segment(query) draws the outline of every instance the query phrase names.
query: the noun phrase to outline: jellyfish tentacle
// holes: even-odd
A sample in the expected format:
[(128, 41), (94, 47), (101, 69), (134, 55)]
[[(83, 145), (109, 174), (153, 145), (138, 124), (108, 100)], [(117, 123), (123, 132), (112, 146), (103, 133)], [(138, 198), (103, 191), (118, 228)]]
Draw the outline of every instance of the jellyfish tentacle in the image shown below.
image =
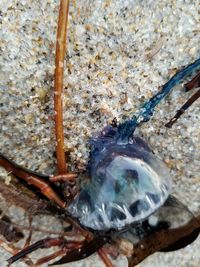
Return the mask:
[[(160, 102), (163, 99), (170, 93), (174, 86), (178, 85), (183, 79), (190, 75), (194, 72), (200, 68), (200, 58), (197, 60), (181, 70), (172, 77), (162, 88), (160, 92), (159, 92), (143, 105), (139, 114), (137, 122), (140, 123), (148, 121), (153, 114), (154, 109)], [(141, 117), (142, 119), (139, 118)]]
[(142, 123), (149, 121), (153, 114), (155, 108), (160, 102), (163, 99), (170, 93), (174, 86), (178, 85), (183, 79), (192, 74), (200, 68), (200, 58), (194, 62), (184, 68), (175, 74), (162, 88), (162, 89), (149, 100), (143, 104), (143, 105), (139, 111), (139, 113), (137, 116), (133, 116), (131, 119), (126, 121), (118, 126), (119, 127), (117, 139), (124, 141), (129, 139), (132, 135), (137, 126), (141, 124)]

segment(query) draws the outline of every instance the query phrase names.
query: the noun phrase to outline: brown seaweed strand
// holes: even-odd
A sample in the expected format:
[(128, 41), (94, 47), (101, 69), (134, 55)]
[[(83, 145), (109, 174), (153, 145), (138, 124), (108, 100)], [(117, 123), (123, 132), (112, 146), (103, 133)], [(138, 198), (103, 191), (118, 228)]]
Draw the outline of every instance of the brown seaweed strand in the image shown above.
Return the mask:
[(196, 88), (199, 87), (200, 87), (200, 71), (191, 81), (187, 82), (184, 86), (186, 90), (186, 92)]
[(181, 116), (200, 96), (200, 88), (196, 93), (192, 95), (186, 103), (178, 110), (177, 111), (175, 115), (169, 122), (165, 124), (166, 127), (171, 128), (172, 126)]
[(103, 248), (100, 248), (98, 251), (98, 253), (104, 263), (105, 263), (106, 267), (114, 267), (112, 263), (108, 257), (106, 253)]
[(67, 26), (68, 18), (69, 4), (69, 0), (60, 0), (60, 6), (58, 24), (57, 32), (56, 47), (55, 70), (54, 94), (54, 100), (55, 122), (56, 147), (57, 165), (58, 174), (62, 174), (67, 173), (67, 165), (65, 156), (64, 145), (64, 141), (63, 118), (63, 103), (62, 99), (63, 89), (64, 62), (66, 47)]
[(179, 228), (166, 230), (159, 231), (147, 237), (142, 240), (136, 245), (134, 246), (134, 250), (133, 254), (131, 258), (129, 258), (129, 267), (133, 267), (140, 263), (141, 262), (150, 255), (151, 255), (158, 251), (162, 251), (165, 248), (169, 246), (173, 243), (185, 237), (195, 231), (199, 232), (200, 228), (200, 215), (198, 215), (198, 216), (194, 218), (186, 225)]

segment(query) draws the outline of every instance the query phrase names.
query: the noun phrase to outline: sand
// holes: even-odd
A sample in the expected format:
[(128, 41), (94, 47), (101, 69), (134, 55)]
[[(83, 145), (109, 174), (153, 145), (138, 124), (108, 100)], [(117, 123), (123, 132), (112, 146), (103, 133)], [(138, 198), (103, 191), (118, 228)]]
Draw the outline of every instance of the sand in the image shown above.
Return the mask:
[[(98, 131), (115, 118), (120, 122), (136, 112), (143, 102), (157, 92), (162, 85), (180, 68), (192, 62), (200, 56), (199, 40), (200, 32), (199, 24), (200, 20), (199, 7), (200, 1), (162, 0), (150, 1), (116, 0), (94, 1), (78, 0), (72, 2), (70, 8), (68, 53), (66, 57), (64, 100), (64, 111), (65, 149), (70, 151), (70, 165), (72, 170), (81, 170), (85, 168), (89, 155), (88, 139), (93, 133)], [(53, 113), (53, 83), (56, 27), (57, 21), (58, 1), (1, 0), (0, 7), (0, 114), (1, 118), (0, 127), (0, 151), (21, 165), (40, 172), (50, 174), (55, 172), (55, 147)], [(193, 92), (185, 94), (182, 87), (178, 86), (166, 100), (162, 102), (156, 110), (153, 119), (139, 128), (136, 133), (146, 140), (155, 153), (164, 160), (170, 169), (170, 173), (173, 180), (173, 193), (196, 214), (200, 211), (200, 179), (199, 175), (200, 143), (199, 100), (194, 104), (172, 129), (167, 129), (164, 125), (174, 114), (175, 110), (183, 104)], [(156, 253), (137, 266), (171, 267), (184, 266), (200, 266), (200, 238), (193, 244), (178, 252), (165, 254)], [(79, 263), (70, 264), (65, 266), (104, 266), (96, 255)], [(118, 259), (118, 266), (126, 266), (125, 260)], [(1, 248), (0, 260), (6, 256)], [(21, 263), (15, 263), (16, 267), (25, 266)]]

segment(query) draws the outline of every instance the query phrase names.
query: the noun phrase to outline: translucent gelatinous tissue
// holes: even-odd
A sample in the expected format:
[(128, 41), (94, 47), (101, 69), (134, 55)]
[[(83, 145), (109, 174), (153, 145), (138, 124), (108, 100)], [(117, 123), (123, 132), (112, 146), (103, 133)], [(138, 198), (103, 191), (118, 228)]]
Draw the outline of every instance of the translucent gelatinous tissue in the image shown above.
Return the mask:
[(170, 179), (168, 170), (162, 161), (155, 156), (141, 139), (135, 137), (131, 143), (125, 144), (118, 144), (115, 142), (104, 144), (104, 148), (93, 155), (94, 158), (91, 165), (90, 174), (91, 179), (89, 183), (82, 188), (80, 193), (69, 207), (68, 210), (73, 216), (79, 219), (80, 223), (87, 227), (97, 230), (121, 229), (127, 225), (141, 221), (145, 219), (159, 208), (165, 201), (169, 195), (170, 191)]
[(91, 139), (91, 155), (89, 165), (89, 172), (90, 182), (82, 187), (78, 195), (71, 204), (68, 209), (72, 216), (77, 217), (81, 224), (92, 229), (105, 231), (112, 228), (116, 229), (120, 229), (134, 223), (140, 222), (146, 219), (160, 207), (164, 204), (170, 193), (170, 182), (168, 170), (162, 161), (157, 158), (151, 151), (143, 140), (134, 136), (134, 132), (137, 127), (143, 123), (149, 121), (153, 114), (155, 107), (170, 93), (174, 86), (178, 85), (183, 79), (190, 75), (195, 71), (199, 69), (200, 63), (200, 58), (180, 71), (179, 71), (164, 85), (160, 91), (149, 100), (145, 102), (136, 115), (135, 114), (129, 119), (118, 125), (111, 125), (104, 128), (102, 132)]

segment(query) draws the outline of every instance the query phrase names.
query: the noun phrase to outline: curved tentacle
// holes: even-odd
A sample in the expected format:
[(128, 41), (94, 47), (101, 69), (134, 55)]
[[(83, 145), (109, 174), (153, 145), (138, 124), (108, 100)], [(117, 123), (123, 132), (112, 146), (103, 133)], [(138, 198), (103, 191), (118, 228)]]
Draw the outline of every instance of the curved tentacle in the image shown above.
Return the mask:
[(124, 141), (128, 140), (132, 135), (137, 126), (142, 123), (147, 122), (152, 116), (155, 108), (160, 102), (163, 99), (170, 93), (174, 86), (178, 85), (182, 80), (193, 73), (199, 69), (200, 69), (200, 58), (194, 62), (189, 65), (178, 72), (162, 87), (161, 91), (156, 94), (151, 99), (144, 103), (140, 110), (138, 115), (134, 116), (130, 119), (119, 125), (119, 129), (117, 139)]

